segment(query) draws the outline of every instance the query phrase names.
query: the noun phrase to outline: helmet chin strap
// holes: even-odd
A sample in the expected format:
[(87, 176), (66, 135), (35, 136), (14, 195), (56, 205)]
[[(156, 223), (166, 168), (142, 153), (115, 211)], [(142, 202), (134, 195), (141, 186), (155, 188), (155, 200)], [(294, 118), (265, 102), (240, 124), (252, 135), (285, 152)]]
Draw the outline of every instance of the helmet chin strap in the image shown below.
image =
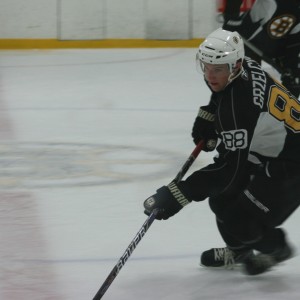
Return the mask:
[(226, 87), (235, 79), (243, 72), (243, 67), (241, 66), (237, 72), (233, 71), (231, 72), (228, 78), (228, 81), (225, 87)]

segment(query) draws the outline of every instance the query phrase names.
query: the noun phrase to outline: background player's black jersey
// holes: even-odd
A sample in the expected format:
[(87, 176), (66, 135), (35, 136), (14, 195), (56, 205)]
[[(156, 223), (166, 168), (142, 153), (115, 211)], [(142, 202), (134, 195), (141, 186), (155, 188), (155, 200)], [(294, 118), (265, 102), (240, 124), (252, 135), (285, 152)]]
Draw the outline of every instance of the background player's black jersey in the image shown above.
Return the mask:
[[(270, 58), (284, 56), (287, 45), (295, 45), (299, 44), (300, 36), (300, 0), (261, 0), (255, 2), (251, 10), (244, 14), (241, 19), (229, 20), (223, 25), (224, 29), (239, 32), (246, 42), (247, 46), (255, 46), (266, 56)], [(232, 5), (239, 5), (238, 1)]]

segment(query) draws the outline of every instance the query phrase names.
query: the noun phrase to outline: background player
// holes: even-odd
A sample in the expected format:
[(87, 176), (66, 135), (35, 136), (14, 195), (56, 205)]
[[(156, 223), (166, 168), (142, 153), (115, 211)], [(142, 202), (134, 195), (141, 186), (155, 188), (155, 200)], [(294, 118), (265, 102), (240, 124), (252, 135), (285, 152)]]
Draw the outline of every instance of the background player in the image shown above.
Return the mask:
[(246, 55), (260, 62), (264, 60), (276, 69), (281, 75), (281, 81), (293, 94), (299, 97), (300, 93), (300, 0), (256, 0), (251, 9), (245, 13), (240, 15), (240, 10), (243, 0), (227, 0), (224, 12), (224, 20), (223, 29), (232, 31), (236, 31), (243, 37), (245, 45)]

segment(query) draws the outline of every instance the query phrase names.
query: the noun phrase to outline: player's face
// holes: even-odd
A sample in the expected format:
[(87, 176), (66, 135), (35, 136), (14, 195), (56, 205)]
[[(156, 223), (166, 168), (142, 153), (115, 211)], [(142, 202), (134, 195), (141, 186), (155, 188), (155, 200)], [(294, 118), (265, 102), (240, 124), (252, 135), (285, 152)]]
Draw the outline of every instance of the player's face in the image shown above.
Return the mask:
[(215, 92), (219, 92), (223, 90), (224, 90), (228, 83), (228, 79), (230, 75), (229, 67), (228, 64), (213, 64), (203, 63), (203, 67), (202, 65), (204, 75), (211, 89)]

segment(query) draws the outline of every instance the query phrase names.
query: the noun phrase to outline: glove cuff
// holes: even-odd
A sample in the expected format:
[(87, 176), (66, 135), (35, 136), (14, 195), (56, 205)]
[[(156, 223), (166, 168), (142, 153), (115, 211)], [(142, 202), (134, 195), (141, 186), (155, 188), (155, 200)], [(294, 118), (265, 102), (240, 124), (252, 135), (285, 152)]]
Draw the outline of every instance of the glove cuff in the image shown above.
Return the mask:
[(182, 207), (183, 207), (190, 203), (190, 202), (184, 195), (180, 190), (174, 181), (167, 185), (169, 186), (167, 186), (172, 195)]
[(215, 114), (208, 112), (204, 110), (200, 107), (198, 113), (198, 117), (199, 117), (207, 121), (212, 122), (215, 120)]

